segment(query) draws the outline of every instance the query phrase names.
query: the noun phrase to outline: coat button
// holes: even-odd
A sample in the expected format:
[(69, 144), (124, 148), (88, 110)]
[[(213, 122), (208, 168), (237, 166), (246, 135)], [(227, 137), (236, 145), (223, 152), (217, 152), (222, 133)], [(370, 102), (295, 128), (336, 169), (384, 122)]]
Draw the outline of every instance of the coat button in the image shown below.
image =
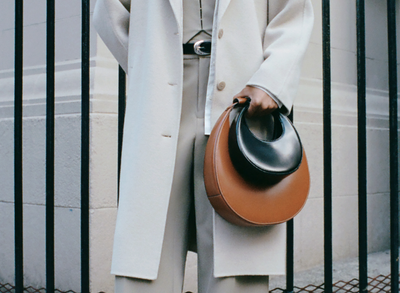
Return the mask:
[(217, 89), (220, 91), (224, 90), (225, 86), (226, 88), (226, 83), (222, 81), (223, 82), (219, 82), (217, 86)]
[(218, 38), (221, 39), (224, 33), (223, 29), (220, 29), (218, 33)]

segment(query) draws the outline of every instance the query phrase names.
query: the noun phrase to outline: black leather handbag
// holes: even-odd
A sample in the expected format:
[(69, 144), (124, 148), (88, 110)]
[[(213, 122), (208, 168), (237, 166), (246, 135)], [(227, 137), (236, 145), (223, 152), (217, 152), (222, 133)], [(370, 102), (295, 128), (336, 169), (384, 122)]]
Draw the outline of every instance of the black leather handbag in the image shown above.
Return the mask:
[(290, 120), (278, 111), (273, 112), (274, 130), (274, 138), (271, 140), (262, 140), (256, 137), (251, 131), (246, 122), (245, 116), (251, 100), (247, 98), (247, 102), (237, 104), (241, 109), (233, 120), (229, 133), (229, 150), (232, 161), (239, 173), (248, 180), (256, 182), (273, 183), (292, 173), (298, 169), (301, 163), (303, 154), (303, 150), (299, 135)]

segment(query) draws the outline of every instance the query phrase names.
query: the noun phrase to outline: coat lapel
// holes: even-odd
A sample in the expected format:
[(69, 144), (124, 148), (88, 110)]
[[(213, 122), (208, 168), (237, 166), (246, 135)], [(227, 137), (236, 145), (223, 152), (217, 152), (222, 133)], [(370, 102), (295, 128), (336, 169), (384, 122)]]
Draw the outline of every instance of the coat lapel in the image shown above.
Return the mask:
[(182, 8), (183, 10), (182, 4), (182, 0), (169, 0), (177, 22), (179, 28), (181, 29), (183, 24), (182, 23)]
[(217, 20), (219, 24), (225, 12), (231, 1), (232, 0), (218, 0), (218, 18)]

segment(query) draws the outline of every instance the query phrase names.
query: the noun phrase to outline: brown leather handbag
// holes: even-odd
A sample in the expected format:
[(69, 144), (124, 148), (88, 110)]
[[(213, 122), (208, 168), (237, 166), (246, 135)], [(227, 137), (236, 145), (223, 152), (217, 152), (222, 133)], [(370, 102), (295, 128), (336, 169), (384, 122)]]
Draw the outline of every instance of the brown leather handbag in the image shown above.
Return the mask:
[[(246, 176), (248, 166), (242, 169), (243, 159), (237, 159), (235, 154), (238, 150), (232, 151), (233, 145), (228, 139), (231, 131), (231, 142), (233, 133), (229, 117), (234, 107), (244, 106), (248, 101), (244, 98), (238, 100), (224, 111), (213, 128), (206, 147), (204, 166), (204, 180), (208, 198), (216, 212), (226, 220), (240, 226), (264, 226), (282, 223), (292, 219), (303, 207), (308, 196), (310, 184), (310, 178), (306, 155), (302, 145), (300, 159), (297, 163), (288, 164), (292, 167), (276, 173), (274, 169), (267, 171), (266, 176)], [(277, 140), (282, 139), (283, 133)], [(234, 121), (232, 127), (237, 126)]]

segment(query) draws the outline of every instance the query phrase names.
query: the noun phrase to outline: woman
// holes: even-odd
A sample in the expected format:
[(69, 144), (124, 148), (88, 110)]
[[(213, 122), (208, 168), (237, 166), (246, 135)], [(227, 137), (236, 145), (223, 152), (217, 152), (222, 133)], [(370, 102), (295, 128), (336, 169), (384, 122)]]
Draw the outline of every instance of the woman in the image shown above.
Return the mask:
[(310, 38), (313, 22), (313, 14), (310, 0), (98, 0), (94, 11), (94, 23), (99, 34), (128, 75), (128, 90), (123, 143), (119, 206), (114, 243), (112, 273), (116, 275), (116, 292), (181, 292), (187, 250), (195, 245), (198, 253), (198, 280), (200, 293), (268, 292), (268, 274), (285, 274), (285, 225), (262, 228), (245, 228), (232, 225), (215, 214), (207, 199), (203, 182), (202, 167), (206, 142), (213, 125), (234, 97), (249, 96), (251, 100), (249, 116), (263, 116), (277, 109), (288, 115), (292, 105), (299, 79), (301, 62)]

